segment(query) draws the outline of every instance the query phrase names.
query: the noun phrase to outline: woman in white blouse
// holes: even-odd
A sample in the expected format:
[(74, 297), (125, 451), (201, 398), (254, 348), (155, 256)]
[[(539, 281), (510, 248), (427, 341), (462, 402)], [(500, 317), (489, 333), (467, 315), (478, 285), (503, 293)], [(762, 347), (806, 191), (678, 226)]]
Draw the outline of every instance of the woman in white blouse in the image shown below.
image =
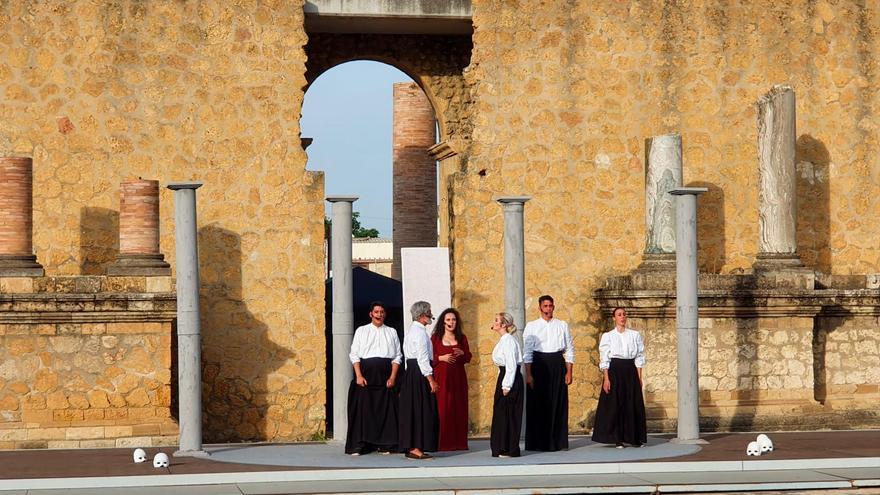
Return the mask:
[(523, 407), (523, 379), (519, 369), (524, 357), (518, 341), (513, 335), (516, 331), (512, 316), (507, 313), (498, 313), (491, 328), (501, 337), (492, 352), (492, 360), (499, 368), (499, 374), (495, 388), (493, 414), (490, 439), (491, 453), (492, 457), (520, 457), (520, 447), (519, 447)]
[(645, 357), (644, 345), (641, 335), (636, 331), (626, 327), (627, 319), (626, 309), (614, 308), (613, 313), (615, 328), (603, 334), (599, 345), (600, 369), (603, 373), (603, 383), (595, 418), (592, 440), (599, 443), (613, 444), (622, 449), (626, 443), (638, 448), (647, 442), (645, 407), (642, 392)]

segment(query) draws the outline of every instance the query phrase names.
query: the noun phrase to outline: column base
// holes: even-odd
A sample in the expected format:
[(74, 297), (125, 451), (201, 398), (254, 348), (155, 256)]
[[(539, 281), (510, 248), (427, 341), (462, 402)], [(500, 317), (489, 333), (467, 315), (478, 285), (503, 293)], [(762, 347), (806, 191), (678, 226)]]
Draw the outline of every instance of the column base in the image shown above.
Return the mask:
[(753, 268), (757, 271), (778, 271), (803, 269), (804, 266), (798, 254), (794, 253), (757, 253), (756, 260), (753, 264)]
[(107, 271), (107, 276), (169, 276), (171, 273), (170, 265), (164, 261), (164, 254), (122, 254), (118, 255), (116, 261), (109, 265)]
[(173, 453), (173, 457), (185, 457), (206, 458), (210, 457), (210, 453), (206, 451), (202, 450), (178, 450)]
[(674, 444), (695, 445), (702, 445), (709, 444), (709, 441), (700, 438), (694, 439), (686, 439), (672, 438), (669, 442)]
[(37, 263), (35, 255), (4, 255), (0, 254), (0, 276), (7, 277), (40, 277), (44, 276), (45, 272), (41, 264)]
[(643, 253), (643, 258), (641, 264), (637, 267), (636, 271), (670, 271), (674, 272), (676, 269), (676, 253), (647, 253)]

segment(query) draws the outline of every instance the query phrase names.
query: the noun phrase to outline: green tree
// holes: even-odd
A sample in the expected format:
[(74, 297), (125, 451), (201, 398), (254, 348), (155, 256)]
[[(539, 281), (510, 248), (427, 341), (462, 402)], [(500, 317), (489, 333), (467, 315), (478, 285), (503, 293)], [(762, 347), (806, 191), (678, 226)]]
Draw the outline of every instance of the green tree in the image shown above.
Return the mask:
[[(356, 211), (352, 213), (352, 235), (357, 238), (377, 238), (380, 234), (378, 230), (374, 228), (363, 228), (359, 219), (360, 213)], [(325, 217), (324, 221), (325, 231), (325, 237), (329, 239), (332, 223), (332, 219)]]

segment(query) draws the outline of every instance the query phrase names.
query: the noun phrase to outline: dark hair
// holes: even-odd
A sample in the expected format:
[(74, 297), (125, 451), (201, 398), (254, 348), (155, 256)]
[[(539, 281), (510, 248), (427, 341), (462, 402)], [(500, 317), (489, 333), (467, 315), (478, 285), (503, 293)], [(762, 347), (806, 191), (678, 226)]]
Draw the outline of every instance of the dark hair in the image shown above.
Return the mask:
[(374, 301), (370, 303), (370, 313), (374, 310), (376, 306), (380, 306), (384, 310), (387, 312), (387, 309), (385, 305), (382, 301)]
[(550, 301), (550, 302), (555, 304), (554, 299), (549, 295), (543, 295), (539, 297), (538, 301), (539, 305), (543, 303), (545, 301)]
[(446, 314), (453, 314), (456, 318), (456, 325), (454, 331), (455, 338), (460, 343), (463, 336), (461, 320), (461, 316), (457, 310), (453, 308), (446, 308), (439, 316), (433, 330), (433, 335), (437, 336), (441, 339), (445, 331), (445, 326), (444, 322)]
[(612, 310), (612, 317), (616, 316), (616, 312), (619, 310), (623, 310), (626, 314), (626, 308), (618, 306)]

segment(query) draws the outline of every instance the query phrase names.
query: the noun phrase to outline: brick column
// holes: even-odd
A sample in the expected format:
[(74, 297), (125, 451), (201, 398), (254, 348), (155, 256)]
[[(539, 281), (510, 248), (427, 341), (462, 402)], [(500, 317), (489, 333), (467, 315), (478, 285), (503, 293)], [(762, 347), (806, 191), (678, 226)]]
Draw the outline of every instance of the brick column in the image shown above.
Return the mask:
[(32, 204), (33, 182), (33, 172), (32, 159), (28, 157), (0, 157), (0, 276), (13, 277), (44, 276), (44, 269), (36, 260), (33, 250), (32, 234), (33, 226), (33, 208)]
[(159, 182), (155, 180), (132, 179), (122, 182), (120, 186), (119, 253), (115, 262), (108, 267), (107, 274), (114, 276), (170, 276), (170, 265), (164, 261), (164, 255), (159, 252)]
[(427, 150), (436, 144), (435, 117), (431, 104), (420, 87), (414, 83), (395, 83), (393, 89), (393, 253), (392, 277), (400, 280), (400, 249), (411, 247), (437, 247), (437, 193), (436, 162)]

